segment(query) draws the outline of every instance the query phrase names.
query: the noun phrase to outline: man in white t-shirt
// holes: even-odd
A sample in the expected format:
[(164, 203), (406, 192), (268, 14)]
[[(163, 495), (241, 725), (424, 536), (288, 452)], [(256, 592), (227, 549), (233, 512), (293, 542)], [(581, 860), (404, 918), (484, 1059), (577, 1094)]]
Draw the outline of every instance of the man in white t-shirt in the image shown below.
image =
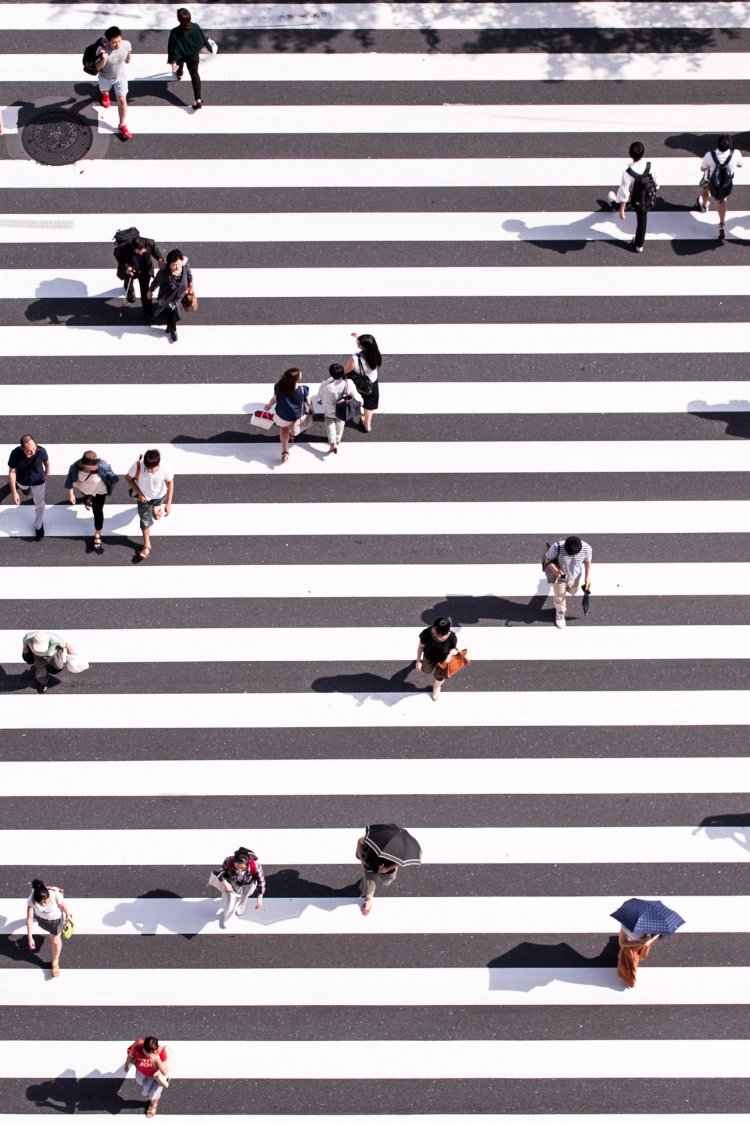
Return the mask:
[(125, 67), (131, 60), (132, 54), (131, 43), (123, 39), (119, 28), (114, 26), (107, 29), (97, 49), (95, 64), (97, 70), (102, 107), (106, 109), (110, 107), (110, 92), (113, 88), (117, 99), (119, 115), (119, 132), (124, 140), (132, 139), (132, 135), (126, 124), (128, 84)]
[(156, 449), (149, 449), (131, 466), (126, 478), (137, 498), (140, 527), (144, 537), (144, 545), (137, 557), (145, 560), (151, 553), (150, 529), (154, 521), (170, 514), (174, 488), (174, 474), (171, 468), (161, 461), (160, 452)]
[(631, 244), (636, 252), (640, 253), (644, 251), (648, 214), (648, 208), (644, 199), (642, 177), (650, 175), (654, 186), (658, 190), (658, 182), (653, 168), (650, 162), (645, 160), (645, 148), (642, 142), (634, 141), (629, 147), (629, 155), (631, 162), (623, 172), (618, 192), (610, 191), (608, 197), (611, 208), (619, 213), (620, 220), (624, 222), (626, 210), (629, 206), (636, 213), (636, 232)]
[(732, 191), (734, 174), (737, 168), (742, 167), (742, 155), (740, 151), (732, 148), (732, 137), (725, 134), (718, 138), (716, 149), (706, 153), (702, 160), (701, 169), (702, 176), (700, 185), (702, 190), (697, 199), (697, 207), (702, 213), (709, 210), (711, 197), (715, 200), (719, 221), (718, 239), (723, 241), (725, 237), (725, 221), (728, 199)]

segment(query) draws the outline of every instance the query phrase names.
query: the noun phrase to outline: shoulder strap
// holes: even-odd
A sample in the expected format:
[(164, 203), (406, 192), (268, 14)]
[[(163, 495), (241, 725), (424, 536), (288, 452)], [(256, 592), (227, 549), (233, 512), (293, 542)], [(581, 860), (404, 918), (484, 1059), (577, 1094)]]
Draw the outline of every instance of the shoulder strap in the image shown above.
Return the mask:
[(647, 175), (650, 174), (651, 170), (651, 162), (649, 161), (646, 166), (645, 172), (643, 174)]
[(639, 178), (639, 174), (633, 171), (632, 167), (628, 166), (625, 171), (631, 176), (631, 178), (635, 179)]
[(134, 481), (137, 482), (139, 478), (141, 465), (142, 455), (143, 454), (139, 455), (139, 456), (136, 468), (136, 472), (134, 477)]

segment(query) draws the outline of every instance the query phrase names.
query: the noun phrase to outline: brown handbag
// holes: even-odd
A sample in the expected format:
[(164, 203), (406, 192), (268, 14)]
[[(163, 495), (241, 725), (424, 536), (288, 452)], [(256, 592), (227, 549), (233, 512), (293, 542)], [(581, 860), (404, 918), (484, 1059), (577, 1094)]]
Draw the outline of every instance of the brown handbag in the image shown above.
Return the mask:
[[(467, 648), (457, 652), (448, 660), (440, 663), (438, 665), (442, 672), (439, 680), (442, 681), (449, 679), (470, 663), (470, 659), (467, 656)], [(434, 677), (438, 678), (437, 673)]]
[(182, 299), (182, 305), (185, 310), (193, 313), (197, 312), (199, 304), (198, 299), (194, 291), (189, 290)]

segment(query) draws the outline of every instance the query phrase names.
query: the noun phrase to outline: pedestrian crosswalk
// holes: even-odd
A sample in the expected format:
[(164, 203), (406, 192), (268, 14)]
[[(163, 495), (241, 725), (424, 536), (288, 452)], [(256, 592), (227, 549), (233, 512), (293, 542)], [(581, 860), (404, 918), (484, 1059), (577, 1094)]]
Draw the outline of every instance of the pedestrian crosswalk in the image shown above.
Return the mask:
[[(192, 112), (190, 81), (177, 82), (165, 62), (172, 4), (3, 3), (0, 7), (0, 422), (7, 451), (29, 430), (51, 457), (44, 540), (34, 541), (31, 502), (0, 504), (0, 1123), (27, 1123), (30, 1115), (82, 1112), (96, 1120), (144, 1110), (122, 1065), (129, 1042), (152, 1032), (168, 1045), (173, 1082), (158, 1109), (181, 1123), (426, 1120), (571, 1123), (745, 1120), (750, 1082), (747, 1011), (750, 878), (748, 624), (750, 508), (747, 485), (750, 192), (739, 170), (721, 245), (715, 212), (695, 209), (701, 158), (724, 130), (748, 150), (750, 2), (215, 3), (192, 10), (220, 51), (201, 60), (205, 108)], [(282, 465), (278, 437), (250, 425), (284, 368), (298, 364), (314, 394), (331, 361), (345, 361), (360, 331), (372, 332), (385, 356), (372, 434), (348, 427), (338, 456), (330, 456), (320, 417)], [(127, 226), (189, 255), (200, 303), (173, 344), (124, 301), (111, 252), (114, 231)], [(657, 943), (631, 991), (618, 980), (615, 909), (632, 895), (663, 898), (687, 920), (676, 937)], [(404, 870), (362, 916), (355, 845), (367, 822), (404, 823), (423, 846), (423, 866)], [(29, 107), (57, 103), (84, 110), (100, 155), (61, 167), (37, 164), (20, 151)], [(128, 143), (116, 137), (117, 110), (100, 108), (79, 62), (84, 47), (113, 21), (133, 43)], [(559, 631), (539, 559), (545, 544), (573, 532), (593, 544), (591, 613), (574, 597)], [(642, 259), (628, 252), (634, 228), (605, 202), (639, 136), (662, 185)], [(154, 529), (151, 558), (132, 565), (143, 539), (123, 475), (150, 446), (176, 470), (175, 505)], [(32, 876), (63, 887), (77, 925), (52, 979), (48, 938), (27, 951), (25, 902)], [(91, 553), (92, 512), (65, 502), (64, 475), (85, 449), (95, 449), (122, 478), (105, 505), (104, 554)], [(241, 844), (254, 848), (266, 871), (267, 895), (224, 926), (208, 874)], [(447, 614), (472, 663), (433, 700), (414, 664), (420, 630)], [(21, 636), (35, 627), (59, 632), (92, 666), (39, 694), (20, 656)]]

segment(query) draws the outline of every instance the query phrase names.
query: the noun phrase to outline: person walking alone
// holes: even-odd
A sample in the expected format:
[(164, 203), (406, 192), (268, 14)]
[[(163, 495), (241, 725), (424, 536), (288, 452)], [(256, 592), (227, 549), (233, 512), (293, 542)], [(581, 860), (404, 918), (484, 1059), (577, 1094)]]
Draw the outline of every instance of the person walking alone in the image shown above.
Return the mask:
[(626, 209), (630, 206), (636, 215), (636, 228), (635, 235), (631, 243), (635, 252), (643, 253), (647, 227), (648, 211), (653, 208), (658, 183), (652, 164), (644, 159), (646, 149), (641, 141), (634, 141), (629, 148), (630, 163), (623, 172), (620, 185), (617, 193), (610, 191), (608, 197), (612, 209), (619, 211), (620, 220), (624, 222)]
[(101, 104), (104, 109), (110, 108), (110, 91), (114, 89), (118, 105), (119, 123), (119, 133), (124, 140), (132, 139), (132, 134), (126, 125), (128, 84), (125, 67), (131, 62), (132, 54), (131, 42), (123, 39), (119, 27), (113, 26), (106, 30), (97, 50), (95, 65), (98, 75), (98, 83), (101, 96)]
[(702, 191), (696, 200), (699, 211), (708, 212), (711, 198), (715, 200), (719, 222), (718, 240), (725, 240), (725, 222), (728, 199), (732, 192), (735, 171), (742, 166), (742, 153), (732, 147), (732, 137), (725, 134), (718, 138), (716, 148), (706, 153), (701, 164), (702, 179), (700, 184)]
[(389, 887), (395, 880), (398, 872), (398, 863), (385, 861), (368, 845), (364, 835), (357, 842), (355, 854), (361, 865), (361, 893), (363, 900), (361, 907), (362, 914), (366, 917), (370, 913), (376, 889)]
[(202, 109), (202, 86), (199, 70), (199, 51), (204, 47), (210, 50), (210, 45), (200, 26), (192, 21), (191, 14), (187, 8), (181, 7), (177, 11), (178, 26), (172, 29), (169, 36), (167, 60), (178, 81), (182, 79), (186, 64), (191, 79), (194, 97), (193, 106), (194, 110)]
[(351, 334), (357, 343), (358, 350), (350, 356), (344, 366), (344, 375), (351, 375), (361, 397), (363, 406), (362, 427), (366, 432), (371, 432), (373, 412), (379, 408), (379, 375), (383, 360), (375, 339), (371, 334), (359, 334), (355, 332)]
[(288, 368), (274, 386), (272, 397), (265, 407), (266, 412), (275, 407), (274, 421), (279, 430), (279, 435), (282, 452), (281, 459), (282, 463), (287, 463), (289, 456), (289, 443), (301, 432), (306, 413), (312, 420), (313, 410), (309, 387), (300, 383), (302, 373), (299, 368)]
[(627, 989), (635, 986), (638, 967), (641, 961), (648, 956), (655, 941), (659, 939), (659, 935), (636, 935), (622, 925), (619, 934), (619, 950), (617, 968), (617, 973), (623, 980)]
[(257, 891), (255, 909), (261, 909), (266, 886), (263, 869), (254, 853), (245, 847), (240, 847), (231, 855), (224, 859), (218, 878), (222, 885), (222, 913), (219, 924), (223, 929), (234, 913), (238, 916), (243, 915), (248, 897)]
[(156, 1114), (162, 1093), (169, 1081), (169, 1070), (166, 1046), (161, 1045), (155, 1035), (136, 1040), (128, 1047), (123, 1069), (126, 1075), (132, 1063), (136, 1070), (136, 1082), (141, 1087), (143, 1096), (149, 1100), (146, 1110), (146, 1117), (151, 1118)]
[(59, 961), (62, 947), (62, 933), (72, 921), (70, 911), (64, 899), (62, 890), (56, 887), (48, 886), (40, 879), (33, 879), (32, 884), (32, 891), (27, 900), (26, 926), (28, 947), (33, 953), (36, 949), (32, 928), (34, 922), (49, 935), (52, 950), (51, 973), (53, 977), (58, 977), (60, 973)]
[(432, 691), (433, 701), (437, 701), (446, 676), (441, 665), (457, 652), (457, 637), (453, 631), (450, 618), (439, 617), (427, 628), (420, 633), (416, 660), (416, 670), (435, 676)]
[(85, 509), (93, 511), (94, 527), (93, 549), (98, 555), (103, 552), (101, 537), (104, 520), (104, 506), (107, 496), (111, 495), (113, 486), (120, 480), (108, 463), (100, 459), (94, 450), (86, 450), (80, 459), (70, 466), (65, 483), (69, 504), (76, 505), (75, 489), (85, 496)]
[(144, 545), (137, 557), (144, 560), (149, 557), (151, 550), (150, 534), (154, 521), (170, 515), (174, 491), (174, 474), (170, 466), (162, 462), (159, 450), (150, 448), (132, 465), (126, 478), (136, 496), (140, 528), (144, 537)]
[(33, 437), (27, 433), (22, 436), (18, 446), (11, 453), (8, 460), (9, 473), (8, 478), (12, 501), (16, 506), (21, 503), (20, 492), (33, 498), (35, 513), (34, 527), (36, 540), (40, 541), (44, 536), (44, 516), (46, 504), (46, 480), (50, 473), (50, 463), (46, 449), (36, 443)]
[(71, 645), (54, 633), (38, 631), (27, 633), (22, 640), (22, 660), (33, 667), (37, 691), (41, 694), (48, 690), (50, 671), (59, 673), (65, 666), (67, 655), (76, 654)]
[(584, 590), (590, 589), (590, 574), (592, 555), (592, 547), (576, 535), (571, 535), (548, 546), (541, 559), (547, 581), (553, 586), (553, 595), (555, 611), (555, 625), (559, 630), (566, 627), (566, 603), (568, 594), (573, 595), (577, 593), (582, 572), (584, 576)]

